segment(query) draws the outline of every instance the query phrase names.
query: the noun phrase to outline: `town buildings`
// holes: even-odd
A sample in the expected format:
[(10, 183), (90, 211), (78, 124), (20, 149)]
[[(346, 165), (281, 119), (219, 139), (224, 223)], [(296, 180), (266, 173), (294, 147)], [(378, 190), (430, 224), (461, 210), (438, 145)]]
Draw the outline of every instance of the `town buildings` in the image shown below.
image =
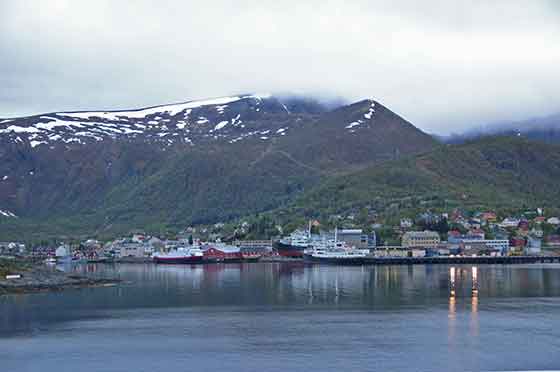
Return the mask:
[(402, 246), (407, 247), (436, 247), (440, 242), (440, 237), (438, 233), (433, 231), (411, 231), (405, 233), (402, 238)]
[(375, 248), (376, 244), (376, 237), (375, 233), (369, 234), (364, 233), (362, 229), (342, 229), (337, 231), (337, 240), (342, 241), (346, 243), (350, 246), (360, 249), (368, 249)]
[(25, 244), (16, 242), (0, 242), (0, 255), (20, 255), (25, 253), (26, 249), (26, 248)]

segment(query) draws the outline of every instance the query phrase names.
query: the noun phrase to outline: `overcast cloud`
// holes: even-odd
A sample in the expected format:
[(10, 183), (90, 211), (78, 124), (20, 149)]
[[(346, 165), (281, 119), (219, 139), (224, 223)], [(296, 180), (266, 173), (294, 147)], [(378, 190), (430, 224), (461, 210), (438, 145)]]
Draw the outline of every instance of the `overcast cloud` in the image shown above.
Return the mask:
[(432, 132), (447, 133), (494, 120), (522, 119), (560, 111), (560, 2), (554, 0), (388, 1), (214, 0), (156, 1), (0, 0), (0, 118), (60, 110), (129, 108), (246, 92), (290, 92), (356, 100), (369, 97), (377, 99), (421, 128)]

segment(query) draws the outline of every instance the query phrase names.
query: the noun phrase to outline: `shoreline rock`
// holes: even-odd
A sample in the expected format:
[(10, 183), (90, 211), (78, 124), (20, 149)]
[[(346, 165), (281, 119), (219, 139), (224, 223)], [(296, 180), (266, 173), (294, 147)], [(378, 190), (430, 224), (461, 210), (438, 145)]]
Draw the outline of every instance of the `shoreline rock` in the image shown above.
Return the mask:
[(62, 272), (39, 267), (34, 267), (28, 270), (20, 272), (22, 278), (12, 279), (0, 278), (0, 295), (30, 293), (52, 291), (60, 291), (68, 289), (74, 289), (90, 287), (103, 287), (116, 285), (122, 281), (118, 279), (102, 278), (92, 278), (73, 274), (69, 274)]

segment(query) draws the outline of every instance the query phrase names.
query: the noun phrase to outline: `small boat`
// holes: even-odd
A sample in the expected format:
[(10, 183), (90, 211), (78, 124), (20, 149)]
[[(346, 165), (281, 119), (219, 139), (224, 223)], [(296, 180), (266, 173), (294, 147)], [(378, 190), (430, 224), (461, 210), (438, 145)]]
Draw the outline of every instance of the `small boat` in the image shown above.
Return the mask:
[(198, 248), (179, 247), (170, 251), (165, 253), (157, 252), (152, 255), (152, 258), (155, 263), (168, 264), (190, 264), (199, 263), (203, 262), (204, 255), (202, 251)]

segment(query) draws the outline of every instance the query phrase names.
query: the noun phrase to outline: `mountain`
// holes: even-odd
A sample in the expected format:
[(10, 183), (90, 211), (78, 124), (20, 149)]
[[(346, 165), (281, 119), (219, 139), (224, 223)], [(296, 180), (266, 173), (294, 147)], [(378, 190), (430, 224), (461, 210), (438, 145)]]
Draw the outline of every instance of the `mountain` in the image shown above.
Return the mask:
[(346, 212), (355, 212), (365, 207), (372, 208), (382, 215), (388, 216), (431, 208), (449, 209), (456, 206), (460, 207), (514, 209), (529, 207), (545, 206), (550, 209), (560, 208), (560, 189), (557, 184), (560, 177), (560, 145), (542, 144), (524, 138), (495, 136), (482, 138), (459, 145), (442, 145), (426, 153), (395, 161), (391, 161), (339, 177), (332, 178), (321, 185), (301, 195), (288, 207), (275, 211), (276, 216), (328, 218), (328, 216)]
[(491, 135), (512, 136), (518, 136), (547, 143), (560, 143), (560, 113), (548, 116), (540, 117), (519, 121), (500, 122), (484, 125), (461, 134), (456, 134), (440, 139), (445, 142), (457, 144), (466, 142), (466, 141)]
[(151, 107), (135, 110), (71, 112), (58, 112), (19, 118), (0, 119), (0, 210), (4, 212), (0, 217), (0, 238), (24, 233), (35, 238), (48, 232), (80, 234), (108, 234), (124, 232), (134, 228), (183, 227), (190, 224), (216, 222), (287, 205), (298, 195), (334, 176), (356, 171), (378, 163), (428, 151), (438, 145), (436, 141), (378, 102), (366, 100), (333, 109), (309, 98), (249, 94)]

